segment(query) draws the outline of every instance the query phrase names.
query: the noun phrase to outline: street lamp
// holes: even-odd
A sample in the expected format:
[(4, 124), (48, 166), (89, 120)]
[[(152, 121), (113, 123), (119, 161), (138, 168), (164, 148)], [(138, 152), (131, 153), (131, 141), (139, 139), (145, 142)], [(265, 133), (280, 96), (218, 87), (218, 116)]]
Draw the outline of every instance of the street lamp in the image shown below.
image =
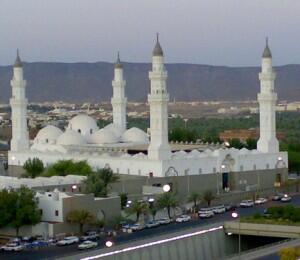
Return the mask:
[(169, 192), (171, 188), (169, 184), (165, 184), (163, 187), (163, 191), (167, 193), (168, 192)]
[(232, 212), (232, 215), (231, 213), (232, 218), (237, 219), (238, 219), (238, 254), (240, 260), (241, 246), (241, 241), (240, 226), (240, 221), (239, 214), (236, 212)]
[(105, 246), (109, 248), (112, 247), (113, 243), (113, 242), (108, 240), (109, 241), (106, 241), (105, 245), (107, 245)]
[(72, 185), (72, 192), (75, 192), (73, 191), (77, 189), (77, 185)]
[(222, 164), (220, 170), (219, 174), (218, 172), (217, 173), (217, 195), (221, 194), (220, 193), (219, 188), (220, 185), (219, 184), (219, 175), (221, 173), (223, 173), (223, 171), (226, 167), (226, 165)]

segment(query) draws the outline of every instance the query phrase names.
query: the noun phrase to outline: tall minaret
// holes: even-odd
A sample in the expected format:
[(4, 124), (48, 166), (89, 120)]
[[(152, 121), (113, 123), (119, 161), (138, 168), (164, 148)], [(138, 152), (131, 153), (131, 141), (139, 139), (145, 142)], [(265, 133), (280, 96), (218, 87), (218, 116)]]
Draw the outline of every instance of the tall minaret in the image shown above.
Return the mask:
[(149, 77), (151, 84), (150, 94), (148, 94), (148, 100), (150, 108), (150, 131), (151, 137), (150, 144), (148, 148), (148, 156), (150, 159), (161, 160), (170, 159), (171, 152), (168, 140), (168, 107), (169, 95), (167, 92), (166, 84), (167, 76), (167, 71), (165, 70), (164, 63), (163, 51), (159, 43), (158, 34), (156, 44), (153, 51), (152, 62), (152, 71), (149, 72)]
[(126, 82), (123, 77), (123, 66), (120, 61), (119, 52), (118, 53), (117, 60), (115, 64), (114, 73), (114, 80), (112, 81), (113, 91), (113, 97), (111, 98), (111, 102), (113, 110), (113, 123), (119, 127), (124, 131), (126, 130), (126, 109), (127, 99), (125, 96), (125, 88)]
[(20, 151), (25, 150), (29, 148), (29, 136), (27, 126), (27, 100), (25, 95), (26, 85), (26, 81), (23, 77), (23, 68), (21, 60), (19, 56), (19, 52), (17, 50), (17, 57), (13, 69), (13, 77), (11, 81), (12, 91), (12, 97), (10, 100), (11, 110), (12, 132), (11, 147), (11, 151)]
[(275, 111), (276, 109), (277, 95), (274, 90), (274, 82), (277, 74), (273, 71), (272, 64), (272, 57), (271, 52), (268, 45), (268, 39), (266, 39), (266, 46), (263, 53), (262, 60), (262, 70), (259, 74), (260, 86), (260, 94), (259, 92), (258, 97), (260, 116), (260, 136), (259, 140), (257, 144), (257, 150), (264, 153), (275, 153), (279, 152), (279, 146), (278, 141), (276, 137), (276, 118)]

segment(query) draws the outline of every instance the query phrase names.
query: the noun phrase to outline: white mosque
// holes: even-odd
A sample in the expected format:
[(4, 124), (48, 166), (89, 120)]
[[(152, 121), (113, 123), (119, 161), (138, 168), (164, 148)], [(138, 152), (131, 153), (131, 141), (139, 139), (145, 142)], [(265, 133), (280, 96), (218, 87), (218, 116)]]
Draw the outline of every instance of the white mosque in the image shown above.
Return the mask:
[[(8, 155), (9, 165), (22, 166), (27, 159), (36, 157), (40, 159), (47, 165), (62, 159), (85, 160), (95, 168), (109, 167), (116, 173), (123, 174), (162, 177), (166, 177), (174, 175), (197, 175), (230, 172), (255, 172), (268, 169), (287, 168), (288, 159), (286, 152), (280, 152), (276, 132), (276, 124), (275, 109), (277, 98), (274, 88), (275, 74), (272, 67), (272, 56), (267, 42), (263, 53), (262, 62), (262, 71), (258, 74), (261, 85), (258, 98), (260, 113), (260, 138), (257, 145), (257, 150), (226, 148), (214, 148), (196, 149), (186, 152), (183, 145), (180, 151), (173, 151), (168, 141), (168, 106), (169, 96), (166, 83), (168, 75), (164, 65), (164, 55), (158, 38), (152, 54), (152, 70), (148, 73), (151, 84), (151, 92), (147, 95), (150, 108), (150, 135), (135, 127), (126, 129), (126, 105), (125, 88), (126, 82), (123, 76), (123, 67), (118, 56), (114, 71), (112, 104), (113, 110), (113, 122), (100, 130), (94, 119), (85, 114), (80, 114), (72, 118), (64, 131), (54, 126), (49, 125), (40, 130), (33, 141), (29, 140), (27, 122), (27, 99), (25, 94), (26, 82), (23, 76), (23, 70), (22, 63), (18, 54), (13, 70), (13, 79), (11, 80), (12, 94), (10, 101), (11, 108), (12, 132), (11, 149)], [(145, 147), (146, 153), (138, 152), (131, 154), (127, 151), (137, 147)]]

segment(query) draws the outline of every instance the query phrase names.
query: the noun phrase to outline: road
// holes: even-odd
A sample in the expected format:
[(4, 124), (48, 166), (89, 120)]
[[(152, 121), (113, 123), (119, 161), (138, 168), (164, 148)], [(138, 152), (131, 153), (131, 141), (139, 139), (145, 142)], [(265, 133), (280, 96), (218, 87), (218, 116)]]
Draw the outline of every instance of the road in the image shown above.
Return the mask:
[[(223, 224), (223, 222), (228, 220), (232, 220), (231, 212), (227, 212), (223, 214), (216, 215), (212, 218), (208, 219), (194, 219), (189, 222), (181, 223), (174, 223), (157, 227), (151, 229), (147, 229), (129, 234), (123, 233), (114, 238), (113, 240), (115, 244), (121, 244), (141, 239), (148, 238), (162, 234), (166, 234), (192, 227), (202, 226), (215, 223), (219, 223)], [(0, 259), (11, 260), (26, 260), (49, 259), (54, 259), (58, 257), (70, 256), (78, 253), (77, 247), (78, 245), (63, 246), (65, 247), (52, 246), (45, 248), (38, 249), (32, 250), (26, 250), (22, 252), (0, 252)], [(283, 204), (284, 203), (270, 201), (265, 204), (259, 206), (255, 206), (251, 208), (238, 208), (236, 211), (242, 216), (248, 216), (258, 212), (262, 213), (265, 208), (276, 205), (288, 205), (286, 204), (300, 205), (300, 195), (294, 195), (292, 202)], [(92, 252), (105, 247), (105, 240), (103, 239), (98, 241), (99, 244), (98, 247), (89, 251)]]

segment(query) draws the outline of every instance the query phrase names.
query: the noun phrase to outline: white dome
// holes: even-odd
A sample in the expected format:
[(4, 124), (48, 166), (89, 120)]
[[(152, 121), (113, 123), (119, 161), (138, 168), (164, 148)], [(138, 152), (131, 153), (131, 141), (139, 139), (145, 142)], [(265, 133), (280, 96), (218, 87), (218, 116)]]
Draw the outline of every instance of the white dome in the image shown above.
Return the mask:
[(104, 128), (97, 131), (90, 137), (90, 142), (94, 144), (107, 144), (116, 143), (118, 142), (118, 138), (115, 136), (113, 132), (108, 130)]
[(50, 125), (48, 125), (40, 130), (34, 140), (34, 143), (41, 143), (39, 144), (47, 143), (54, 144), (59, 136), (63, 133), (60, 129), (54, 126)]
[(112, 131), (117, 138), (121, 137), (122, 133), (123, 135), (123, 131), (120, 127), (113, 123), (111, 123), (109, 124), (103, 128), (110, 131)]
[(93, 118), (85, 114), (79, 114), (71, 119), (69, 122), (67, 129), (73, 130), (77, 132), (82, 134), (84, 136), (88, 136), (92, 134), (98, 130), (97, 124)]
[(61, 134), (57, 140), (57, 144), (62, 145), (82, 145), (86, 144), (86, 142), (83, 136), (77, 132), (76, 132), (72, 130), (66, 130), (62, 135)]
[(143, 131), (135, 127), (133, 127), (124, 132), (124, 133), (121, 138), (122, 142), (126, 142), (143, 143), (149, 143), (149, 139), (147, 134)]

